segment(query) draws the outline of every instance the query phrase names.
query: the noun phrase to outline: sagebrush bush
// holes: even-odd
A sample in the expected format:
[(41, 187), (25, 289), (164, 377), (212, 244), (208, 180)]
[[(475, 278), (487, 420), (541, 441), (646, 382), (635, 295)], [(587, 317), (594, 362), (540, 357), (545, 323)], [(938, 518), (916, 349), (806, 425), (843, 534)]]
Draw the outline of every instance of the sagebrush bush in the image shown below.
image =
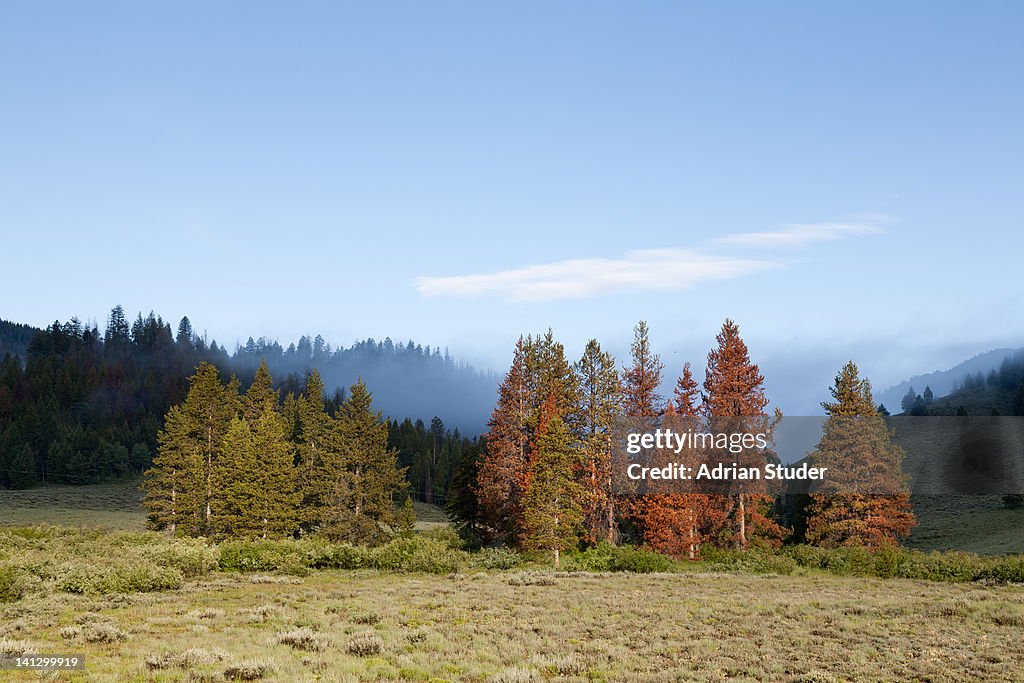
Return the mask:
[(226, 680), (233, 681), (251, 681), (260, 680), (274, 674), (275, 668), (272, 663), (267, 661), (254, 661), (256, 662), (237, 663), (228, 667), (223, 671), (223, 675)]
[(313, 652), (319, 652), (326, 649), (328, 642), (326, 636), (307, 627), (300, 627), (278, 633), (275, 638), (277, 643), (287, 645), (296, 649)]
[(284, 611), (282, 607), (270, 604), (266, 604), (248, 608), (243, 608), (238, 610), (239, 615), (247, 618), (247, 621), (251, 623), (262, 623), (268, 621), (271, 617), (281, 615)]
[(528, 571), (511, 575), (508, 580), (508, 584), (514, 586), (525, 586), (529, 585), (548, 586), (553, 586), (558, 584), (557, 580), (553, 574), (549, 572), (542, 572)]
[(110, 623), (100, 622), (96, 622), (82, 626), (81, 635), (87, 642), (94, 643), (108, 643), (121, 642), (128, 639), (128, 635), (125, 631)]
[(218, 650), (207, 650), (200, 648), (190, 648), (181, 652), (152, 655), (145, 659), (146, 667), (152, 670), (172, 668), (190, 669), (197, 666), (210, 664), (222, 661), (227, 657), (225, 652)]
[(17, 640), (5, 638), (0, 638), (0, 659), (12, 658), (29, 654), (33, 654), (37, 652), (36, 647), (30, 642), (23, 640)]
[(383, 649), (384, 644), (382, 639), (378, 635), (372, 631), (365, 631), (351, 635), (345, 645), (345, 650), (349, 655), (366, 657), (378, 655)]
[(489, 679), (489, 683), (539, 683), (543, 679), (535, 670), (517, 667), (513, 667), (504, 670), (496, 674)]

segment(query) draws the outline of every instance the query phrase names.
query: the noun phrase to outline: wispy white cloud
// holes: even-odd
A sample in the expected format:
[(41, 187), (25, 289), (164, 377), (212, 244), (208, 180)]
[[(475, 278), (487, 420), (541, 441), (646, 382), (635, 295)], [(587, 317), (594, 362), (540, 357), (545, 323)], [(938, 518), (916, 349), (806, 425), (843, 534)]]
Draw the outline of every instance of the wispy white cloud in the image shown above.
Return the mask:
[(817, 242), (832, 241), (855, 235), (876, 234), (883, 231), (879, 226), (866, 222), (849, 222), (842, 223), (786, 224), (780, 230), (733, 234), (716, 239), (714, 243), (721, 244), (750, 247), (781, 248), (800, 247)]
[[(614, 293), (687, 289), (703, 282), (736, 278), (785, 264), (775, 256), (771, 258), (752, 258), (723, 255), (714, 251), (682, 248), (667, 248), (631, 251), (620, 258), (573, 259), (489, 273), (438, 277), (420, 277), (415, 280), (416, 289), (422, 296), (470, 298), (493, 296), (516, 302), (579, 299)], [(892, 219), (882, 214), (861, 214), (846, 222), (787, 224), (776, 230), (733, 234), (713, 239), (711, 245), (777, 250), (799, 248), (815, 243), (883, 232), (878, 225)]]
[(568, 260), (491, 273), (443, 277), (420, 277), (415, 280), (419, 294), (430, 297), (445, 296), (468, 298), (496, 295), (510, 301), (532, 301), (586, 298), (610, 293), (685, 289), (705, 281), (731, 279), (774, 266), (775, 262), (766, 260), (724, 257), (689, 249), (674, 248), (631, 251), (619, 259), (596, 258)]

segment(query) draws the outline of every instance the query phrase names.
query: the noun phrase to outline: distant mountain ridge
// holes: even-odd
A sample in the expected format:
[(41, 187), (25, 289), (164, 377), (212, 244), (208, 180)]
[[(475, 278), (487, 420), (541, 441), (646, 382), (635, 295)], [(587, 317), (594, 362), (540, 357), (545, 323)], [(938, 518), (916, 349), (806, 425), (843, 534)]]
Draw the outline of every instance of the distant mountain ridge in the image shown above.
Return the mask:
[(900, 403), (911, 387), (918, 393), (924, 392), (925, 387), (930, 387), (936, 397), (946, 396), (956, 390), (968, 375), (974, 376), (980, 373), (984, 376), (992, 370), (997, 369), (1005, 359), (1021, 352), (1024, 348), (998, 348), (978, 354), (946, 370), (942, 370), (916, 375), (876, 394), (875, 399), (886, 406), (893, 414), (901, 411)]

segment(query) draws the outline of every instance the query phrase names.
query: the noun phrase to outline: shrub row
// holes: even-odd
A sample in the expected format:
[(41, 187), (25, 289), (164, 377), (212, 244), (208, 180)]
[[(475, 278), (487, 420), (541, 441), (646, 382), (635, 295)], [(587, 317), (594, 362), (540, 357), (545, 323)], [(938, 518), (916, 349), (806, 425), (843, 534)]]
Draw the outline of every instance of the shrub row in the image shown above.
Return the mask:
[(787, 548), (782, 552), (801, 567), (826, 571), (833, 574), (889, 578), (903, 578), (950, 582), (963, 582), (1024, 583), (1024, 555), (991, 556), (980, 556), (969, 553), (952, 551), (927, 553), (899, 548), (886, 548), (875, 551), (857, 547), (843, 548), (823, 548), (801, 545)]
[(668, 556), (645, 549), (627, 545), (617, 546), (607, 543), (602, 543), (580, 552), (566, 554), (565, 569), (572, 571), (621, 572), (647, 573), (679, 571), (680, 567), (679, 563)]
[(219, 568), (226, 571), (274, 571), (302, 575), (310, 569), (374, 569), (392, 571), (438, 573), (449, 573), (457, 571), (468, 564), (469, 553), (452, 548), (446, 543), (427, 537), (398, 538), (378, 547), (355, 546), (344, 543), (330, 543), (314, 539), (295, 541), (234, 542), (221, 544)]
[(105, 566), (83, 565), (71, 567), (58, 582), (58, 588), (64, 592), (80, 594), (103, 594), (159, 591), (180, 588), (183, 583), (182, 573), (177, 569), (145, 563), (133, 563), (128, 565), (118, 566)]

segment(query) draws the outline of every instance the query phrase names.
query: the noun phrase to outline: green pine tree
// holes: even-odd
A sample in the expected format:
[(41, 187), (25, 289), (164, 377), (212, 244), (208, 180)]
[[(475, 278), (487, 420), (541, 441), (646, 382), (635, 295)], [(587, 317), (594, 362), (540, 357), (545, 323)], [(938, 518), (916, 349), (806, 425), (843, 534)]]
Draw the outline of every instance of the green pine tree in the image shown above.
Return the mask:
[(15, 448), (8, 465), (8, 481), (11, 489), (26, 489), (37, 485), (36, 468), (36, 462), (31, 447), (27, 444), (22, 444)]
[(529, 487), (524, 500), (522, 546), (526, 549), (550, 552), (555, 566), (560, 565), (560, 552), (578, 546), (583, 518), (583, 488), (576, 479), (581, 465), (580, 453), (573, 447), (573, 435), (558, 415), (553, 413), (553, 401), (548, 401), (536, 433), (530, 473)]
[(340, 470), (330, 472), (331, 492), (328, 535), (358, 541), (373, 541), (381, 535), (381, 525), (394, 526), (394, 496), (406, 488), (405, 469), (397, 466), (397, 451), (388, 448), (388, 428), (380, 412), (372, 409), (372, 396), (360, 378), (351, 388), (348, 397), (335, 421), (335, 428), (342, 457)]
[(214, 479), (217, 463), (223, 452), (224, 440), (233, 417), (237, 416), (240, 406), (237, 381), (233, 378), (226, 386), (222, 384), (216, 366), (202, 361), (190, 381), (189, 392), (184, 402), (168, 410), (164, 428), (158, 435), (158, 453), (147, 475), (145, 504), (149, 511), (150, 523), (154, 528), (164, 528), (171, 532), (197, 536), (209, 533), (214, 498), (217, 494)]
[(244, 417), (251, 422), (257, 419), (266, 409), (279, 410), (278, 392), (272, 388), (272, 378), (267, 367), (266, 360), (262, 359), (252, 383), (244, 396), (243, 403)]
[(309, 374), (304, 392), (297, 400), (298, 431), (299, 487), (301, 498), (302, 522), (307, 530), (317, 530), (328, 524), (329, 511), (335, 497), (336, 480), (342, 467), (341, 456), (333, 421), (326, 411), (324, 403), (324, 386), (318, 371), (314, 369)]
[(234, 419), (226, 435), (223, 456), (219, 461), (216, 479), (220, 493), (215, 500), (212, 526), (218, 535), (251, 538), (280, 538), (290, 536), (298, 526), (298, 499), (292, 445), (285, 439), (283, 422), (278, 414), (270, 406), (251, 424), (244, 419)]

